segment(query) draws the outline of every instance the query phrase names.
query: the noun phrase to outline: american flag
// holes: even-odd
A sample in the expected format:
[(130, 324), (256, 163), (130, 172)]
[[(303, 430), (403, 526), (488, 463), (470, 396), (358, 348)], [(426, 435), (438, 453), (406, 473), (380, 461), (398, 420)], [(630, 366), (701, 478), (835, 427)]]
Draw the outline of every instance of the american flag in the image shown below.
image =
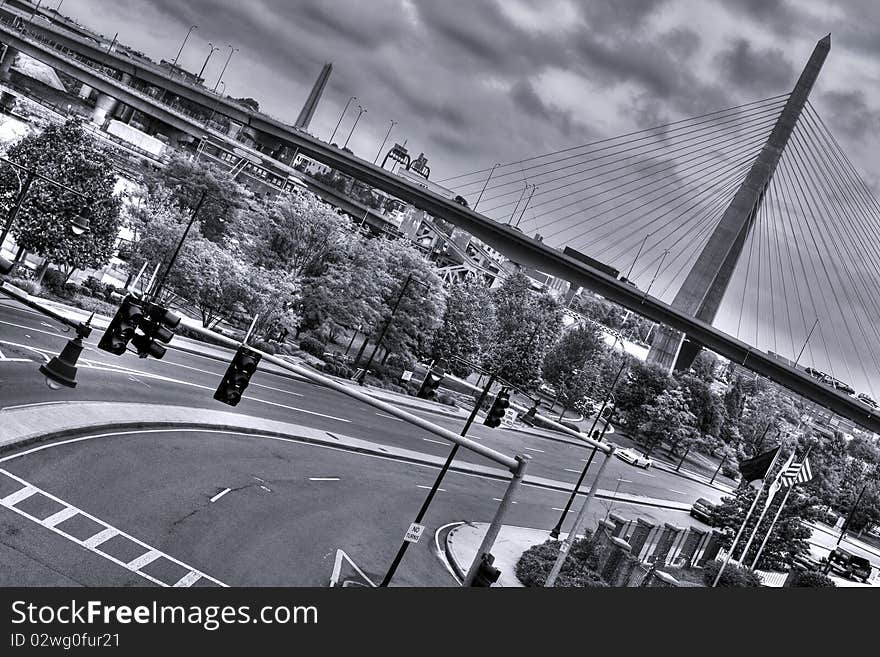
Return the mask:
[(790, 487), (800, 483), (805, 483), (811, 480), (813, 476), (808, 459), (806, 457), (801, 463), (793, 463), (788, 466), (782, 474), (780, 480), (782, 487)]

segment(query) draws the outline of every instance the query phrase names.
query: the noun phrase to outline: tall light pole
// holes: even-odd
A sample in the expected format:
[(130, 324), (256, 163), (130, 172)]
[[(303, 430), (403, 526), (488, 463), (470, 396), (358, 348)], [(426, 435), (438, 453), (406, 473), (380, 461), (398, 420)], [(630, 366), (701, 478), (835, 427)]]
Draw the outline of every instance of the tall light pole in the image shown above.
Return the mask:
[(522, 200), (524, 197), (526, 192), (530, 186), (528, 183), (526, 183), (518, 200), (514, 208), (508, 221), (508, 225), (510, 225)]
[(228, 43), (228, 47), (230, 48), (230, 52), (218, 79), (218, 80), (213, 89), (215, 93), (222, 79), (228, 65), (234, 53), (239, 51), (239, 48), (235, 47)]
[(356, 96), (351, 96), (348, 100), (333, 131), (327, 143), (331, 143), (352, 101), (358, 100)]
[(391, 120), (389, 128), (380, 146), (376, 156), (374, 159), (374, 164), (376, 164), (381, 153), (388, 139), (393, 128), (398, 122), (394, 120)]
[(209, 43), (210, 51), (198, 75), (198, 79), (203, 79), (202, 76), (208, 63), (214, 52), (220, 51), (220, 47), (214, 47), (210, 41)]
[(538, 186), (533, 184), (532, 189), (529, 196), (524, 205), (519, 218), (514, 226), (518, 227), (530, 202)]
[(346, 148), (360, 119), (363, 114), (367, 112), (367, 109), (360, 105), (358, 107), (358, 115), (344, 144), (342, 148)]
[(477, 199), (474, 205), (473, 209), (476, 210), (477, 206), (483, 195), (496, 168), (502, 165), (499, 163), (495, 163), (492, 167), (487, 178), (485, 183), (479, 194)]
[(177, 65), (179, 58), (186, 43), (189, 37), (194, 30), (198, 29), (198, 25), (192, 25), (189, 29), (174, 60), (172, 64), (172, 73), (173, 75), (174, 69)]

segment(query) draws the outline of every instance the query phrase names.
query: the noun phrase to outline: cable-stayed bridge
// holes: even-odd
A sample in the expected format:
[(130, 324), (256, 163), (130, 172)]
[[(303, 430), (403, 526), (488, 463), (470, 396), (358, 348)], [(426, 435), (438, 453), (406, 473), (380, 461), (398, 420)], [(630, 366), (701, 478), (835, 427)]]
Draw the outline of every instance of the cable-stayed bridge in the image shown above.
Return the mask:
[[(877, 229), (879, 205), (807, 98), (831, 41), (823, 38), (792, 93), (779, 96), (438, 181), (471, 199), (473, 211), (270, 117), (219, 101), (216, 95), (134, 68), (115, 54), (76, 40), (59, 43), (57, 33), (32, 35), (29, 26), (10, 28), (0, 23), (0, 40), (83, 81), (194, 138), (210, 135), (235, 143), (244, 134), (249, 142), (238, 146), (267, 160), (300, 153), (410, 203), (471, 233), (515, 261), (589, 289), (671, 329), (663, 332), (666, 345), (655, 342), (652, 358), (668, 367), (702, 345), (878, 433), (880, 416), (873, 408), (811, 377), (804, 365), (824, 372), (876, 397), (880, 316), (878, 312)], [(187, 113), (169, 107), (163, 96), (144, 93), (141, 77), (189, 98)], [(620, 270), (636, 287), (561, 252), (568, 245)], [(225, 116), (246, 128), (234, 136), (219, 132), (210, 117)], [(694, 272), (702, 253), (710, 266)], [(684, 289), (694, 304), (678, 300)], [(683, 286), (690, 276), (700, 285)], [(82, 63), (94, 59), (100, 70)], [(684, 349), (680, 333), (689, 336)]]

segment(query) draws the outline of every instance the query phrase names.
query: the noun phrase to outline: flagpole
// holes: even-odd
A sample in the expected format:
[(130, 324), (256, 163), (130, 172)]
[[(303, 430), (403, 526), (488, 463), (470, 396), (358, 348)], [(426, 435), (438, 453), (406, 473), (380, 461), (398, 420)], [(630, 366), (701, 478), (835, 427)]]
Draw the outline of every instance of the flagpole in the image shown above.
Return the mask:
[[(717, 587), (718, 582), (729, 562), (733, 554), (746, 525), (752, 514), (763, 489), (763, 477), (762, 483), (744, 519), (722, 564), (712, 584), (712, 588)], [(771, 465), (766, 472), (772, 471), (779, 454), (778, 448)]]
[(754, 570), (758, 561), (767, 542), (784, 507), (795, 484), (789, 487), (762, 541), (756, 556), (751, 567)]
[[(794, 487), (798, 482), (795, 480), (788, 489), (774, 517), (760, 546), (756, 556), (752, 564), (752, 569), (754, 570), (766, 544), (785, 505)], [(802, 471), (812, 448), (812, 445), (808, 445), (807, 449), (800, 463), (800, 467), (798, 471), (799, 476)]]
[[(778, 491), (781, 477), (793, 460), (794, 454), (793, 452), (781, 469), (775, 476), (768, 487), (767, 498), (765, 502), (764, 507), (750, 536), (743, 550), (742, 557), (740, 561), (741, 563), (746, 560), (748, 551), (757, 533), (764, 518), (772, 503), (773, 499)], [(772, 465), (771, 468), (768, 473), (772, 471)]]

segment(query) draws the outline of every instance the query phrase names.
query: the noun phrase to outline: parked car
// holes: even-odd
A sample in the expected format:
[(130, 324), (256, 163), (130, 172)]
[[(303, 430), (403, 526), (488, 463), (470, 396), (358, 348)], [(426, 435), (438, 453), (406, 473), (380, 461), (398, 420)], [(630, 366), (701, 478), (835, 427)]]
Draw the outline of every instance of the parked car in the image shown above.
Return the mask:
[(848, 578), (857, 578), (867, 583), (871, 573), (871, 567), (870, 563), (866, 558), (855, 555), (839, 547), (830, 552), (827, 559), (826, 573), (830, 570), (838, 571)]
[(878, 409), (878, 403), (868, 395), (864, 393), (860, 393), (856, 395), (856, 399), (874, 409)]
[(615, 451), (615, 455), (622, 460), (626, 462), (645, 469), (649, 469), (653, 462), (650, 458), (640, 454), (634, 450), (629, 448), (625, 449), (622, 449)]
[(716, 505), (710, 501), (704, 498), (698, 498), (694, 503), (690, 511), (691, 516), (714, 527), (712, 520), (712, 515)]

